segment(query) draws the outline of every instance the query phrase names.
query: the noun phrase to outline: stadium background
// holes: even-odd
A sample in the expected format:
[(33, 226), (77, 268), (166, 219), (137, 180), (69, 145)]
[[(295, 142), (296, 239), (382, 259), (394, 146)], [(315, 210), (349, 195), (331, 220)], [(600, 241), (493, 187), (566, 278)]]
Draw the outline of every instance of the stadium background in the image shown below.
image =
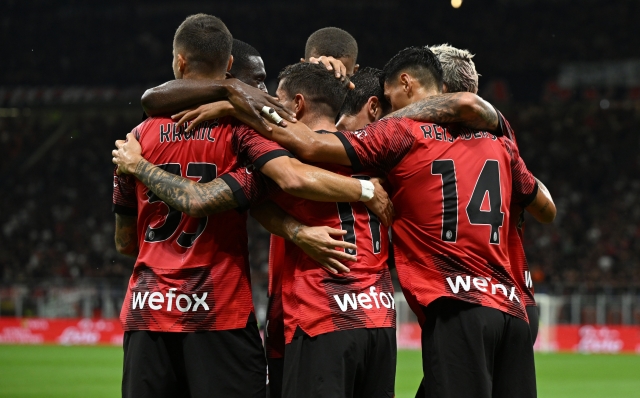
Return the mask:
[[(320, 27), (337, 26), (349, 31), (359, 43), (359, 65), (380, 67), (401, 48), (411, 45), (447, 43), (473, 51), (480, 77), (480, 95), (495, 104), (515, 127), (522, 155), (532, 172), (548, 185), (558, 207), (558, 217), (550, 227), (528, 222), (525, 245), (535, 287), (543, 306), (540, 351), (574, 351), (574, 355), (542, 353), (537, 356), (540, 397), (640, 396), (640, 225), (640, 154), (640, 3), (632, 0), (465, 0), (457, 10), (446, 0), (364, 0), (308, 2), (262, 1), (74, 1), (66, 0), (18, 1), (6, 0), (0, 3), (0, 42), (3, 55), (0, 70), (0, 296), (0, 374), (0, 397), (85, 396), (118, 396), (121, 350), (111, 347), (69, 347), (9, 345), (41, 342), (43, 330), (60, 330), (51, 341), (63, 344), (114, 343), (107, 333), (118, 314), (133, 261), (117, 254), (113, 245), (113, 217), (110, 211), (112, 166), (109, 153), (115, 139), (121, 138), (140, 121), (142, 91), (173, 78), (170, 67), (172, 35), (179, 24), (189, 14), (203, 12), (222, 17), (234, 36), (258, 48), (266, 64), (269, 92), (274, 93), (278, 70), (301, 59), (307, 36)], [(249, 222), (251, 259), (256, 306), (262, 319), (266, 301), (268, 235), (255, 223)], [(398, 397), (413, 396), (420, 371), (419, 353), (402, 351), (398, 367)], [(628, 354), (584, 356), (575, 352)], [(410, 322), (411, 316), (400, 313), (400, 320)], [(410, 339), (410, 324), (403, 332)]]

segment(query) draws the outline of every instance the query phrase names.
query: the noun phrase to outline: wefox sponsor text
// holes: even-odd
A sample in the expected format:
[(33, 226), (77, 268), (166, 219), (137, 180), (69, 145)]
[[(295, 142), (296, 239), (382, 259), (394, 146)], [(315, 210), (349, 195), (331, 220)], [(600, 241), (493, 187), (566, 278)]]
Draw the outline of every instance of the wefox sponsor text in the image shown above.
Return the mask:
[(171, 312), (174, 304), (177, 310), (181, 312), (187, 312), (189, 311), (196, 312), (201, 306), (204, 311), (209, 311), (209, 307), (205, 301), (208, 294), (207, 292), (202, 293), (201, 297), (194, 293), (190, 297), (186, 294), (175, 294), (176, 288), (170, 288), (168, 292), (164, 295), (160, 292), (135, 292), (132, 293), (132, 309), (143, 309), (146, 303), (150, 309), (157, 311), (163, 309), (163, 305), (166, 304), (165, 311)]
[(499, 291), (511, 301), (516, 301), (520, 304), (520, 300), (517, 295), (517, 290), (515, 286), (512, 286), (509, 291), (508, 286), (498, 283), (491, 283), (491, 277), (472, 277), (467, 275), (465, 276), (457, 275), (454, 282), (451, 277), (447, 277), (446, 280), (453, 294), (457, 294), (462, 289), (467, 292), (473, 287), (483, 293), (495, 295)]
[(362, 292), (357, 294), (355, 293), (345, 293), (342, 300), (339, 295), (333, 295), (333, 297), (337, 303), (341, 311), (346, 312), (350, 306), (354, 310), (358, 309), (358, 305), (363, 308), (368, 310), (373, 308), (374, 306), (378, 309), (382, 307), (395, 309), (395, 301), (392, 293), (376, 292), (376, 287), (371, 286), (369, 292), (370, 293)]

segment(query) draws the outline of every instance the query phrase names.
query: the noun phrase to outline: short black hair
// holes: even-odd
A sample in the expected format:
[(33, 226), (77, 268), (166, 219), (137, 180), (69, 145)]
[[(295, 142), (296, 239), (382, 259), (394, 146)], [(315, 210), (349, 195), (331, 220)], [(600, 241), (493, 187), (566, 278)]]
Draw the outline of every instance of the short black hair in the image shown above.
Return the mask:
[(249, 57), (261, 57), (260, 53), (252, 46), (244, 42), (237, 39), (233, 39), (233, 44), (231, 52), (231, 55), (233, 55), (234, 59), (230, 73), (234, 75), (246, 69), (249, 65)]
[(280, 73), (278, 77), (281, 83), (281, 87), (291, 99), (297, 94), (302, 94), (311, 106), (323, 104), (327, 107), (331, 113), (326, 115), (334, 118), (336, 117), (344, 100), (348, 90), (345, 83), (335, 78), (333, 71), (327, 70), (324, 65), (308, 63), (298, 63), (285, 67)]
[(186, 51), (184, 55), (191, 63), (193, 68), (200, 71), (209, 72), (220, 72), (226, 69), (231, 52), (233, 39), (231, 34), (224, 23), (217, 17), (205, 14), (196, 14), (187, 17), (177, 29), (174, 38), (174, 46), (178, 49)]
[(305, 51), (305, 59), (316, 56), (330, 56), (336, 58), (341, 58), (346, 57), (357, 61), (358, 49), (357, 42), (351, 34), (341, 29), (334, 27), (327, 27), (318, 30), (311, 34), (306, 42)]
[(398, 77), (400, 73), (408, 71), (418, 80), (423, 87), (427, 87), (436, 86), (441, 92), (443, 83), (443, 70), (440, 62), (435, 54), (428, 48), (424, 46), (415, 46), (406, 48), (402, 50), (388, 61), (384, 68), (385, 78), (384, 82), (389, 82)]
[(382, 79), (384, 75), (383, 71), (379, 69), (370, 67), (365, 67), (357, 72), (351, 77), (351, 81), (355, 84), (355, 89), (349, 91), (347, 94), (340, 111), (339, 116), (344, 114), (349, 115), (354, 115), (360, 112), (367, 102), (369, 98), (373, 96), (377, 97), (381, 105), (382, 110), (386, 115), (391, 109), (391, 105), (384, 95), (384, 89)]

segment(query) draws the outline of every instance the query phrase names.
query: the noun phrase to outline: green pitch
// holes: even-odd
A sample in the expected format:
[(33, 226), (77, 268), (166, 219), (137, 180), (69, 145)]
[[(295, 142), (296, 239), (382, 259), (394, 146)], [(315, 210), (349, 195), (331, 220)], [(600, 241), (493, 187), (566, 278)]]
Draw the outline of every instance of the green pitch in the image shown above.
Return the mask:
[[(12, 346), (0, 345), (0, 398), (27, 398), (85, 398), (120, 397), (122, 349), (112, 347), (13, 346)], [(536, 357), (537, 365), (539, 396), (543, 398), (579, 398), (640, 397), (640, 355), (616, 355), (542, 354)], [(420, 353), (416, 351), (400, 351), (398, 357), (397, 387), (396, 398), (413, 398), (421, 377)]]
[[(537, 354), (536, 359), (536, 367), (538, 386), (538, 397), (543, 398), (640, 398), (640, 355), (593, 355), (571, 354)], [(399, 351), (396, 380), (396, 398), (414, 398), (419, 383), (421, 379), (421, 353), (417, 351)]]

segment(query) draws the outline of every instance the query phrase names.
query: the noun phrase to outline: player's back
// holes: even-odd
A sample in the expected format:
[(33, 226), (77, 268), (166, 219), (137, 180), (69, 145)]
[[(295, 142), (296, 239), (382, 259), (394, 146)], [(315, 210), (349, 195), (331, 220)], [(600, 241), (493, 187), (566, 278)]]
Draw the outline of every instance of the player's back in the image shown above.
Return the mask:
[(402, 286), (416, 296), (415, 300), (425, 306), (439, 297), (447, 296), (499, 309), (526, 320), (522, 304), (522, 297), (511, 274), (507, 244), (508, 240), (509, 211), (512, 198), (513, 168), (515, 163), (512, 143), (485, 132), (462, 131), (459, 135), (453, 135), (441, 126), (413, 122), (411, 129), (416, 138), (410, 150), (388, 176), (394, 188), (392, 197), (396, 210), (396, 220), (393, 227), (397, 249), (396, 259)]
[[(156, 268), (188, 268), (207, 265), (214, 263), (227, 256), (224, 250), (218, 250), (237, 242), (236, 232), (246, 231), (244, 227), (229, 232), (231, 223), (241, 223), (247, 216), (234, 211), (198, 219), (190, 217), (170, 208), (143, 184), (138, 183), (136, 188), (139, 203), (138, 232), (143, 235), (140, 241), (140, 252), (137, 263)], [(142, 148), (142, 156), (150, 162), (170, 173), (185, 177), (201, 183), (210, 182), (233, 166), (236, 158), (229, 143), (233, 133), (231, 124), (216, 120), (204, 123), (191, 133), (185, 133), (168, 118), (149, 118), (138, 127), (139, 140)]]
[(344, 146), (354, 168), (360, 170), (374, 170), (387, 176), (393, 188), (392, 195), (396, 216), (393, 226), (396, 264), (401, 284), (409, 302), (416, 313), (423, 314), (418, 305), (427, 306), (438, 297), (450, 297), (498, 309), (516, 316), (526, 319), (521, 295), (512, 277), (507, 247), (510, 203), (528, 203), (537, 193), (536, 181), (527, 169), (512, 141), (484, 132), (462, 130), (453, 135), (441, 126), (400, 118), (389, 118), (367, 126), (360, 131), (336, 133)]
[[(298, 198), (281, 192), (273, 198), (275, 202), (303, 224), (310, 226), (323, 226), (348, 231), (343, 240), (356, 244), (358, 250), (346, 252), (357, 257), (357, 261), (344, 263), (350, 268), (350, 273), (335, 275), (330, 273), (291, 242), (285, 242), (283, 265), (280, 269), (282, 273), (282, 297), (285, 316), (285, 340), (289, 342), (298, 326), (310, 336), (340, 330), (379, 327), (395, 327), (395, 316), (392, 284), (386, 262), (389, 247), (387, 228), (382, 225), (379, 220), (362, 202), (346, 203), (317, 202)], [(330, 164), (315, 164), (317, 166), (341, 175), (352, 176), (352, 168)], [(371, 174), (362, 173), (359, 178), (370, 178)]]
[[(253, 309), (249, 279), (246, 221), (246, 213), (230, 211), (202, 218), (193, 218), (171, 208), (141, 183), (137, 181), (139, 253), (123, 308), (122, 318), (125, 329), (175, 331), (234, 329), (244, 327)], [(149, 118), (137, 127), (136, 132), (142, 147), (142, 156), (152, 163), (169, 172), (202, 183), (209, 182), (235, 165), (236, 158), (230, 144), (234, 129), (231, 121), (225, 118), (204, 123), (190, 133), (186, 133), (168, 118)]]

